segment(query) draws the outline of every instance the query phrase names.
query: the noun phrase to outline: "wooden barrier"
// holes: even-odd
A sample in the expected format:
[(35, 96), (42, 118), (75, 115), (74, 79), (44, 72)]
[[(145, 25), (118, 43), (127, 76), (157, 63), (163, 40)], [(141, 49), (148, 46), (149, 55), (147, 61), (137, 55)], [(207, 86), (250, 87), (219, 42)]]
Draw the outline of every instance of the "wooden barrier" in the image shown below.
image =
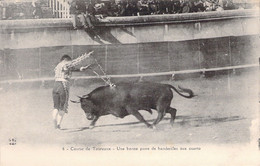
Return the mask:
[[(100, 64), (108, 75), (134, 75), (154, 73), (159, 73), (197, 70), (202, 71), (207, 68), (210, 72), (210, 68), (216, 69), (225, 67), (247, 65), (255, 64), (258, 60), (259, 46), (259, 40), (257, 36), (241, 36), (239, 37), (228, 37), (209, 39), (205, 39), (186, 41), (152, 43), (129, 44), (105, 45), (57, 46), (59, 47), (47, 47), (24, 49), (6, 49), (1, 52), (0, 56), (3, 61), (0, 67), (2, 75), (1, 80), (19, 79), (21, 77), (24, 79), (52, 77), (55, 74), (53, 70), (58, 63), (62, 55), (67, 54), (74, 58), (86, 52), (94, 50), (94, 54), (93, 56)], [(84, 76), (86, 73), (75, 73), (74, 76)], [(82, 65), (86, 65), (90, 62), (85, 60)]]

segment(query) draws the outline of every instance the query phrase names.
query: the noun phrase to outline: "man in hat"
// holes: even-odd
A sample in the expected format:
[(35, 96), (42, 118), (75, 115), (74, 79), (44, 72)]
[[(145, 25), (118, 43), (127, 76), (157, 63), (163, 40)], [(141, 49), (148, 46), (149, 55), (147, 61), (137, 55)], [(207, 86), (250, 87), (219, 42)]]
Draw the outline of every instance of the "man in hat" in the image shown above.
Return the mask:
[(75, 69), (75, 66), (81, 63), (84, 59), (89, 58), (89, 57), (93, 52), (93, 51), (87, 54), (86, 53), (79, 57), (73, 60), (72, 60), (70, 56), (66, 55), (63, 55), (61, 59), (59, 64), (55, 67), (54, 72), (55, 70), (55, 81), (52, 93), (54, 105), (54, 109), (52, 113), (54, 124), (55, 129), (60, 129), (60, 127), (63, 117), (65, 113), (68, 113), (67, 108), (68, 110), (68, 104), (70, 83), (70, 79), (72, 75), (72, 71), (82, 71), (90, 67), (90, 65), (83, 67), (82, 67), (78, 70), (79, 69)]

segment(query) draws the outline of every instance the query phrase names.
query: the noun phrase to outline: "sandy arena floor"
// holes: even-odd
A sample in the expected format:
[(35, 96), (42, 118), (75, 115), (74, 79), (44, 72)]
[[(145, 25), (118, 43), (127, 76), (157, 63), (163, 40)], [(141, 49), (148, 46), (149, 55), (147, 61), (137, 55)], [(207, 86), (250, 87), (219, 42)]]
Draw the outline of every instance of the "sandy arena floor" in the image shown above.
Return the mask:
[[(169, 126), (170, 115), (166, 114), (165, 118), (159, 123), (156, 130), (149, 129), (132, 116), (125, 117), (124, 119), (117, 118), (111, 115), (101, 117), (97, 122), (97, 127), (93, 129), (87, 129), (90, 122), (85, 117), (84, 113), (79, 104), (70, 103), (69, 112), (65, 117), (62, 124), (62, 130), (54, 130), (51, 116), (52, 106), (52, 98), (51, 93), (52, 89), (37, 89), (1, 92), (0, 107), (0, 118), (1, 128), (0, 132), (2, 144), (8, 144), (8, 138), (15, 138), (18, 144), (24, 144), (41, 145), (45, 144), (58, 145), (70, 144), (77, 145), (96, 145), (117, 143), (128, 144), (163, 144), (167, 143), (171, 144), (204, 143), (220, 144), (235, 143), (245, 143), (250, 141), (250, 133), (249, 129), (252, 119), (257, 118), (258, 108), (258, 71), (252, 71), (250, 72), (244, 72), (239, 75), (224, 75), (211, 78), (194, 78), (171, 82), (166, 82), (176, 86), (181, 85), (184, 87), (191, 88), (197, 96), (191, 99), (182, 98), (174, 92), (174, 98), (171, 106), (177, 109), (177, 118), (173, 127)], [(71, 88), (70, 98), (75, 100), (77, 95), (82, 95), (90, 92), (99, 85), (87, 85), (88, 88), (76, 87)], [(152, 115), (145, 111), (140, 112), (151, 124), (157, 115), (155, 110)]]

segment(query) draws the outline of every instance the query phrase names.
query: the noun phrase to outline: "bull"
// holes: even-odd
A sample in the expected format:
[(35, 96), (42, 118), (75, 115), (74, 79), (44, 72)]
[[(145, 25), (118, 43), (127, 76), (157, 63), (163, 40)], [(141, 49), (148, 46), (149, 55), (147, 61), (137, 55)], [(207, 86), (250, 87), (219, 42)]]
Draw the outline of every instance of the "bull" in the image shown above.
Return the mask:
[[(187, 98), (191, 98), (195, 96), (192, 90), (184, 88), (178, 86), (178, 89), (171, 85), (158, 83), (146, 82), (139, 82), (137, 83), (118, 83), (115, 87), (105, 86), (99, 87), (94, 90), (90, 93), (81, 97), (79, 102), (77, 103), (81, 103), (81, 108), (83, 109), (88, 120), (92, 120), (90, 128), (94, 127), (96, 122), (99, 118), (99, 117), (111, 114), (117, 117), (122, 118), (126, 116), (131, 115), (135, 116), (139, 121), (143, 123), (150, 128), (154, 128), (163, 118), (166, 113), (169, 113), (171, 116), (170, 124), (173, 125), (176, 115), (177, 110), (170, 106), (173, 95), (172, 89), (181, 96)], [(152, 125), (148, 123), (138, 111), (141, 110), (145, 110), (152, 114), (151, 108), (158, 111), (158, 115)], [(182, 93), (187, 93), (186, 95)]]

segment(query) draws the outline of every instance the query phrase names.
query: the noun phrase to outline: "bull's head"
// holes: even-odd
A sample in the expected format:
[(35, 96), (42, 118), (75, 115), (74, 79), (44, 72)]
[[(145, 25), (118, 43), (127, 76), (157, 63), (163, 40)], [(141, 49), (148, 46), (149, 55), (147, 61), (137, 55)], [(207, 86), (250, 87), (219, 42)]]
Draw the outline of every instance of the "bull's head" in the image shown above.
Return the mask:
[(81, 107), (84, 111), (88, 120), (93, 120), (95, 115), (94, 114), (95, 107), (92, 101), (86, 97), (87, 98), (80, 98)]
[(88, 120), (93, 120), (95, 116), (95, 106), (91, 100), (88, 95), (85, 95), (81, 97), (79, 96), (77, 96), (81, 99), (77, 102), (78, 101), (70, 101), (76, 103), (81, 103), (81, 108), (83, 109)]

